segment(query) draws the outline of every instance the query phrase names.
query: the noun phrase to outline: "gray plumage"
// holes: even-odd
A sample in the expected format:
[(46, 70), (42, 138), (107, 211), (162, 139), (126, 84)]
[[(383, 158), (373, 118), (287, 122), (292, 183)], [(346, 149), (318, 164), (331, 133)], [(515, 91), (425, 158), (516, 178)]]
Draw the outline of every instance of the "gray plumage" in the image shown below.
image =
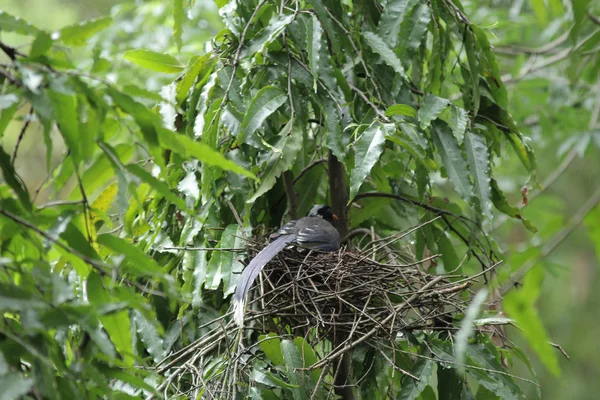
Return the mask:
[(290, 244), (296, 244), (300, 246), (323, 251), (335, 251), (339, 249), (340, 243), (340, 234), (331, 222), (336, 218), (328, 206), (316, 205), (311, 209), (309, 216), (289, 222), (279, 229), (277, 233), (271, 236), (275, 240), (257, 254), (243, 271), (233, 297), (234, 319), (239, 326), (243, 325), (245, 302), (246, 296), (258, 275), (264, 266), (283, 249)]

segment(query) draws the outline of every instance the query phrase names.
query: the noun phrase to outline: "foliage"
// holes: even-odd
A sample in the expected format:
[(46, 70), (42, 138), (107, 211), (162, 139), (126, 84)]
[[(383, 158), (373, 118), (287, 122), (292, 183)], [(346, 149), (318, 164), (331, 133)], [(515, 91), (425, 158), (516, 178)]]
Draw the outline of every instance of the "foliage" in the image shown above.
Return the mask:
[[(305, 3), (264, 1), (216, 2), (225, 28), (217, 32), (215, 19), (202, 20), (200, 7), (176, 0), (171, 9), (159, 4), (123, 5), (110, 16), (47, 32), (7, 13), (0, 14), (0, 31), (28, 36), (31, 46), (15, 48), (0, 42), (8, 61), (0, 66), (0, 139), (15, 123), (19, 128), (15, 145), (0, 152), (0, 257), (3, 273), (0, 282), (0, 384), (7, 399), (26, 395), (38, 398), (197, 396), (231, 381), (236, 389), (260, 398), (310, 397), (309, 387), (320, 397), (333, 385), (333, 371), (302, 371), (331, 350), (331, 343), (313, 338), (239, 333), (251, 352), (241, 353), (248, 367), (239, 372), (225, 356), (192, 359), (199, 371), (176, 380), (160, 362), (169, 354), (193, 346), (211, 346), (206, 324), (227, 315), (229, 300), (243, 265), (243, 246), (253, 227), (274, 228), (287, 216), (304, 215), (315, 201), (329, 201), (340, 207), (328, 190), (328, 180), (338, 178), (349, 188), (343, 205), (350, 229), (371, 228), (386, 234), (433, 221), (411, 233), (419, 259), (437, 253), (427, 272), (476, 274), (483, 269), (494, 288), (511, 286), (514, 271), (528, 270), (548, 248), (531, 249), (524, 262), (513, 261), (495, 271), (503, 256), (489, 234), (494, 212), (516, 219), (533, 233), (537, 229), (503, 194), (501, 158), (517, 157), (522, 165), (519, 173), (536, 187), (536, 158), (522, 130), (520, 104), (528, 99), (511, 99), (504, 83), (514, 80), (537, 91), (536, 80), (524, 79), (537, 67), (503, 78), (490, 41), (494, 33), (466, 17), (479, 14), (455, 1), (342, 2), (314, 0)], [(458, 350), (449, 337), (434, 331), (411, 331), (398, 338), (395, 349), (360, 346), (353, 350), (350, 381), (361, 382), (360, 395), (408, 399), (445, 397), (525, 398), (521, 388), (503, 366), (515, 356), (529, 363), (518, 348), (501, 349), (487, 335), (464, 328)], [(576, 2), (562, 23), (571, 25), (568, 53), (583, 59), (569, 68), (576, 87), (585, 92), (598, 81), (598, 29), (586, 18), (588, 3)], [(539, 271), (524, 281), (526, 291), (510, 294), (506, 307), (545, 366), (558, 375), (558, 362), (534, 307), (542, 277)], [(20, 177), (29, 166), (20, 164), (22, 138), (35, 135), (45, 150), (38, 166), (47, 176), (38, 188)], [(579, 150), (598, 134), (567, 115), (563, 126), (583, 132), (570, 146)], [(534, 14), (543, 22), (548, 11), (543, 3), (531, 1)], [(539, 124), (554, 124), (550, 109), (540, 111)], [(343, 161), (342, 176), (333, 175), (332, 163)], [(70, 49), (86, 45), (82, 60)], [(501, 318), (499, 311), (490, 307), (485, 316)], [(551, 2), (555, 14), (563, 3)], [(197, 29), (201, 21), (213, 32)], [(472, 312), (464, 320), (477, 324)]]

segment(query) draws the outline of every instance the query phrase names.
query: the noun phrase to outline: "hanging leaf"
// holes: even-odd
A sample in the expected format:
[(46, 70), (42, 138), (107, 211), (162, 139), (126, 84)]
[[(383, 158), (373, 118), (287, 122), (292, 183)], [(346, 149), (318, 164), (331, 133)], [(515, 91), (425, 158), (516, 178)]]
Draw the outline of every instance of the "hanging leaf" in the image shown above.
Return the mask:
[(241, 54), (241, 58), (253, 57), (257, 53), (262, 53), (265, 47), (269, 44), (274, 41), (277, 36), (282, 33), (286, 26), (290, 24), (294, 19), (294, 14), (283, 15), (275, 14), (275, 15), (268, 24), (257, 36), (257, 37), (251, 40), (247, 47), (245, 47)]
[(238, 142), (247, 143), (255, 147), (259, 148), (263, 147), (258, 138), (254, 135), (256, 131), (268, 117), (286, 102), (287, 96), (281, 89), (273, 86), (266, 86), (260, 90), (252, 100), (243, 119), (240, 136), (238, 138)]
[(411, 371), (419, 380), (415, 381), (411, 376), (403, 376), (401, 388), (396, 399), (399, 400), (416, 400), (428, 384), (432, 374), (434, 362), (430, 360), (423, 359), (418, 361)]
[(40, 30), (26, 21), (20, 18), (11, 15), (4, 11), (0, 10), (0, 32), (12, 32), (24, 35), (28, 35), (33, 36), (37, 35)]
[(299, 152), (302, 148), (302, 131), (293, 127), (294, 120), (290, 120), (285, 126), (279, 134), (281, 138), (272, 150), (265, 167), (264, 172), (261, 176), (262, 183), (254, 194), (247, 201), (247, 203), (252, 203), (272, 188), (281, 174), (291, 168)]
[(182, 46), (182, 34), (183, 30), (182, 25), (185, 18), (185, 14), (183, 4), (183, 0), (173, 0), (173, 21), (174, 19), (173, 34), (178, 50), (180, 50)]
[(529, 220), (523, 217), (519, 209), (509, 204), (507, 199), (495, 180), (491, 178), (491, 198), (494, 205), (498, 210), (507, 215), (513, 218), (520, 219), (525, 227), (532, 233), (536, 233), (537, 229)]
[(384, 150), (385, 136), (387, 132), (392, 132), (395, 128), (390, 124), (383, 124), (376, 121), (361, 135), (354, 147), (354, 167), (351, 173), (350, 180), (350, 191), (349, 202), (354, 198), (375, 164), (379, 159)]
[(430, 125), (433, 120), (437, 118), (441, 111), (446, 108), (449, 103), (448, 99), (438, 97), (428, 93), (425, 97), (421, 106), (419, 109), (417, 114), (421, 129), (426, 129)]
[(315, 15), (311, 15), (306, 31), (306, 44), (309, 62), (310, 71), (314, 78), (313, 85), (313, 89), (316, 93), (317, 87), (317, 80), (319, 76), (319, 67), (321, 62), (320, 57), (323, 30), (319, 21)]
[(412, 106), (404, 104), (394, 104), (386, 109), (385, 115), (389, 117), (392, 116), (396, 116), (400, 115), (407, 116), (413, 118), (417, 116), (417, 112)]
[(398, 44), (401, 25), (410, 12), (419, 1), (420, 0), (390, 0), (385, 5), (378, 27), (380, 36), (391, 48), (395, 48)]
[(479, 207), (483, 214), (490, 220), (492, 219), (491, 205), (490, 170), (488, 149), (484, 138), (474, 133), (466, 132), (464, 142), (464, 146), (470, 171), (474, 184), (475, 195), (479, 201)]
[(177, 59), (170, 55), (164, 53), (160, 53), (144, 49), (140, 49), (138, 50), (128, 50), (123, 54), (123, 58), (136, 64), (142, 67), (156, 72), (173, 73), (181, 72), (184, 68)]
[(404, 78), (407, 79), (405, 71), (400, 60), (391, 48), (378, 36), (374, 33), (367, 31), (363, 33), (363, 36), (373, 51), (381, 56), (382, 60), (388, 65), (397, 73)]
[(109, 27), (113, 23), (112, 18), (107, 16), (101, 18), (89, 20), (62, 28), (57, 33), (53, 34), (53, 38), (62, 42), (67, 45), (76, 46), (82, 46), (86, 44), (88, 39), (97, 33)]
[(437, 121), (432, 124), (432, 138), (437, 150), (440, 154), (449, 179), (463, 199), (470, 203), (473, 191), (468, 172), (466, 163), (462, 156), (462, 152), (453, 136), (451, 131), (446, 123), (441, 121)]

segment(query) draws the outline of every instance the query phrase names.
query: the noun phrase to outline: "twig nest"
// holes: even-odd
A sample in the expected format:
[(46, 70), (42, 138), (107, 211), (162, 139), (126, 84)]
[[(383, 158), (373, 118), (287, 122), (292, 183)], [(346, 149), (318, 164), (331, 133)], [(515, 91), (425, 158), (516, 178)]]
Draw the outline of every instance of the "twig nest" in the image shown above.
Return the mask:
[[(444, 329), (455, 313), (463, 309), (468, 296), (458, 296), (469, 287), (470, 282), (452, 281), (452, 277), (434, 276), (421, 271), (421, 261), (400, 263), (401, 256), (392, 247), (380, 246), (375, 250), (351, 251), (344, 249), (334, 253), (327, 253), (295, 247), (286, 248), (264, 268), (261, 279), (252, 291), (246, 317), (247, 325), (258, 324), (258, 328), (268, 331), (277, 328), (271, 322), (275, 319), (293, 331), (317, 328), (321, 334), (328, 336), (334, 332), (345, 331), (355, 336), (382, 337), (392, 338), (400, 331), (419, 329)], [(256, 254), (264, 245), (252, 244), (248, 250), (250, 255)]]

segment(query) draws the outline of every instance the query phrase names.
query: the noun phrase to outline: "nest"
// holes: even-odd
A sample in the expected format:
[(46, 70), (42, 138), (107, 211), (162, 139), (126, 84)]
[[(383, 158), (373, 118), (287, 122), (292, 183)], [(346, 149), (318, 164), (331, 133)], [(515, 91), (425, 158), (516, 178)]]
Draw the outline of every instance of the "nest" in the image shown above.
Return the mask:
[[(362, 239), (372, 239), (366, 244), (354, 243), (353, 250), (342, 249), (334, 253), (326, 253), (293, 247), (283, 250), (264, 268), (249, 295), (243, 331), (234, 323), (232, 310), (196, 328), (201, 335), (192, 344), (169, 355), (157, 365), (157, 371), (166, 378), (158, 389), (173, 388), (178, 393), (186, 386), (181, 383), (187, 380), (189, 388), (207, 387), (214, 393), (235, 393), (238, 383), (251, 381), (248, 367), (254, 357), (259, 357), (256, 334), (274, 332), (280, 337), (294, 338), (302, 335), (313, 347), (321, 342), (330, 344), (320, 348), (326, 349), (309, 369), (323, 368), (318, 382), (347, 354), (363, 344), (380, 353), (393, 365), (398, 368), (386, 355), (388, 349), (394, 349), (402, 334), (409, 335), (411, 331), (455, 331), (454, 316), (465, 311), (470, 299), (469, 286), (494, 265), (473, 276), (453, 275), (434, 275), (426, 272), (435, 262), (435, 255), (422, 260), (417, 259), (396, 243), (412, 231), (381, 239), (365, 228)], [(202, 371), (209, 368), (212, 359), (222, 359), (226, 366), (225, 372), (207, 377)], [(253, 257), (269, 242), (265, 237), (247, 245), (248, 257)], [(412, 376), (408, 371), (402, 373)]]
[[(292, 247), (286, 249), (268, 263), (253, 290), (246, 317), (246, 325), (258, 324), (257, 329), (267, 331), (275, 328), (271, 322), (276, 319), (279, 327), (286, 326), (298, 335), (307, 329), (316, 328), (321, 331), (321, 336), (329, 337), (335, 332), (345, 332), (359, 338), (367, 334), (369, 339), (395, 336), (398, 332), (417, 329), (441, 329), (451, 326), (452, 316), (463, 309), (468, 296), (459, 296), (472, 284), (469, 279), (457, 281), (458, 276), (441, 276), (429, 274), (423, 271), (423, 264), (431, 261), (434, 257), (419, 261), (391, 247), (382, 245), (360, 251), (350, 251), (343, 249), (333, 254)], [(266, 244), (266, 240), (249, 246), (248, 253), (254, 256)]]

